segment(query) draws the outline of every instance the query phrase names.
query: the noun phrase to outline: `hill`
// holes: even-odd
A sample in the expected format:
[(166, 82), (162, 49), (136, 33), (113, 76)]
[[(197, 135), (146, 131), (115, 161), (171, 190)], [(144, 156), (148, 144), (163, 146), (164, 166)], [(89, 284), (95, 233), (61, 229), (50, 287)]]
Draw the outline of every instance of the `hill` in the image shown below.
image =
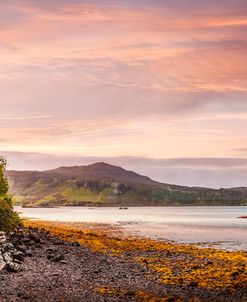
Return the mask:
[(97, 163), (87, 166), (61, 167), (56, 169), (45, 171), (8, 171), (7, 175), (10, 185), (10, 190), (14, 196), (16, 203), (32, 206), (47, 205), (56, 205), (116, 206), (173, 205), (240, 205), (247, 204), (247, 188), (215, 189), (182, 186), (160, 183), (131, 171), (128, 171), (120, 167), (111, 165), (104, 163)]

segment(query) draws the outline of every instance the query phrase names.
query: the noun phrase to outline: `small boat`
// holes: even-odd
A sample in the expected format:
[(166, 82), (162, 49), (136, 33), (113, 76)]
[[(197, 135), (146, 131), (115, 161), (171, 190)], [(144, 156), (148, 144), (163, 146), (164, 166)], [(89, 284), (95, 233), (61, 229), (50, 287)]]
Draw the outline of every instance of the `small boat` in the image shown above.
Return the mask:
[(237, 218), (246, 219), (247, 219), (247, 216), (240, 216)]
[(127, 207), (121, 207), (118, 209), (123, 210), (127, 210), (129, 208)]

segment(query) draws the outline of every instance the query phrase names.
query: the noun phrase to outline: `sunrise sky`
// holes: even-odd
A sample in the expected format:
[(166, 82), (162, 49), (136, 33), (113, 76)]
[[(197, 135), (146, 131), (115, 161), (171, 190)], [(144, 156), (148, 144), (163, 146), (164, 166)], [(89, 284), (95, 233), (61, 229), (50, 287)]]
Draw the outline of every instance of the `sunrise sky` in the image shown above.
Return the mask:
[(128, 168), (162, 181), (179, 184), (208, 186), (212, 187), (247, 186), (247, 0), (162, 0), (85, 1), (81, 0), (9, 0), (0, 2), (0, 153), (9, 158), (10, 169), (47, 169), (61, 165), (86, 164), (101, 160)]

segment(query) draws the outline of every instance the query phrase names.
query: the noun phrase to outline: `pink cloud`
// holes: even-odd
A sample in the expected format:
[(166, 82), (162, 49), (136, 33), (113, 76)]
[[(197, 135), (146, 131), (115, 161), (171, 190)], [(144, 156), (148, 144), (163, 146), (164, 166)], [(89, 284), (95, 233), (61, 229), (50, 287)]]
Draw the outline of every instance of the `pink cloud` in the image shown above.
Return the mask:
[[(229, 1), (205, 2), (186, 1), (186, 5), (180, 1), (107, 1), (21, 1), (14, 0), (0, 3), (0, 62), (1, 66), (0, 75), (0, 134), (2, 150), (12, 150), (52, 152), (68, 152), (69, 147), (76, 153), (110, 156), (117, 155), (164, 157), (205, 156), (232, 156), (232, 145), (242, 149), (242, 142), (246, 140), (246, 135), (243, 130), (247, 127), (244, 119), (234, 120), (235, 114), (247, 112), (246, 93), (247, 82), (246, 43), (246, 6), (243, 1), (234, 2)], [(225, 114), (226, 119), (219, 118), (220, 114)], [(36, 119), (31, 119), (27, 117), (41, 117)], [(41, 118), (49, 115), (53, 118)]]

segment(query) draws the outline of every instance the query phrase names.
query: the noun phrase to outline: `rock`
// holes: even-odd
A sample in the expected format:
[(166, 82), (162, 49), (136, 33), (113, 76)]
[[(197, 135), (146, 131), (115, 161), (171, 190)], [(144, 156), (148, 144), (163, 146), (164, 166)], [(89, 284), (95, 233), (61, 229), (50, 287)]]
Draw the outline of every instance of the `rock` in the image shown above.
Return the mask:
[(18, 264), (22, 264), (22, 261), (18, 260), (19, 259), (15, 259), (12, 261)]
[(10, 252), (15, 250), (14, 245), (11, 243), (7, 243), (3, 244), (2, 248), (2, 252)]
[(22, 244), (21, 240), (17, 238), (13, 238), (12, 241), (12, 243), (15, 247), (16, 248), (19, 246), (23, 245)]
[(194, 287), (198, 287), (198, 283), (199, 282), (193, 281), (189, 283), (189, 286)]
[(0, 245), (1, 245), (7, 242), (7, 240), (4, 232), (1, 232), (0, 235)]
[(73, 242), (72, 241), (71, 246), (75, 247), (79, 247), (81, 245), (77, 242)]
[(47, 257), (50, 261), (55, 262), (59, 262), (63, 260), (65, 260), (65, 258), (63, 254), (57, 253), (59, 254), (48, 254)]
[(63, 260), (65, 260), (65, 259), (64, 255), (60, 254), (58, 255), (56, 255), (55, 258), (54, 257), (51, 261), (55, 262), (59, 262)]
[(235, 278), (235, 277), (239, 276), (240, 273), (237, 271), (235, 271), (231, 273), (231, 277)]
[(21, 292), (20, 290), (19, 292), (17, 292), (18, 297), (19, 297), (24, 300), (26, 300), (30, 299), (30, 297), (29, 293), (28, 293), (25, 291)]
[(4, 253), (3, 254), (3, 258), (6, 263), (8, 263), (12, 261), (13, 260), (10, 253), (6, 252)]
[(6, 262), (2, 259), (0, 259), (0, 271), (4, 269), (5, 269), (6, 266)]
[(30, 242), (30, 238), (23, 238), (22, 241), (22, 243), (27, 244), (31, 243)]
[(23, 252), (25, 254), (27, 250), (27, 247), (24, 245), (19, 245), (15, 247), (17, 248), (16, 249), (19, 251)]
[(176, 298), (171, 296), (172, 297), (167, 297), (165, 301), (168, 302), (175, 302), (176, 300)]
[(135, 292), (130, 290), (129, 289), (126, 293), (127, 296), (134, 297), (135, 296)]
[(32, 251), (29, 249), (25, 251), (25, 256), (32, 257), (33, 255)]
[(20, 269), (20, 265), (16, 263), (12, 262), (8, 262), (10, 263), (7, 263), (6, 268), (8, 271), (13, 272), (18, 272)]
[(19, 251), (15, 251), (12, 255), (13, 258), (19, 260), (20, 261), (24, 261), (24, 257), (25, 257), (24, 253)]
[(30, 234), (30, 239), (34, 241), (36, 243), (41, 243), (41, 241), (39, 237), (33, 234)]

